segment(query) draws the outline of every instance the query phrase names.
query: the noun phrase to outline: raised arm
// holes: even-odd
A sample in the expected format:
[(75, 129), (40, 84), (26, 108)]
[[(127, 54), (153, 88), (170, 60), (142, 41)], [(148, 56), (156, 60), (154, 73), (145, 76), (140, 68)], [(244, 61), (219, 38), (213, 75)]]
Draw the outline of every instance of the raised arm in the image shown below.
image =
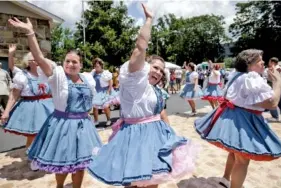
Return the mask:
[(148, 43), (150, 39), (151, 35), (151, 29), (153, 16), (146, 6), (147, 5), (142, 4), (142, 5), (146, 18), (145, 24), (142, 27), (139, 34), (136, 42), (136, 46), (130, 58), (129, 67), (129, 72), (135, 72), (143, 68), (145, 60), (146, 52), (147, 47), (148, 49)]
[(281, 91), (281, 82), (280, 75), (278, 71), (273, 69), (273, 70), (268, 69), (268, 76), (269, 78), (272, 82), (272, 86), (274, 93), (274, 94), (272, 98), (264, 101), (260, 103), (254, 105), (265, 109), (275, 109), (278, 105), (280, 99)]
[(52, 75), (52, 68), (50, 64), (48, 63), (47, 59), (44, 58), (42, 51), (41, 51), (33, 29), (33, 27), (29, 19), (27, 17), (27, 23), (22, 22), (16, 18), (12, 19), (9, 19), (9, 23), (13, 26), (17, 28), (19, 28), (25, 31), (28, 38), (28, 42), (30, 50), (35, 60), (38, 64), (46, 76), (48, 76), (48, 77)]
[(16, 50), (16, 46), (15, 44), (11, 44), (9, 45), (8, 56), (8, 65), (9, 69), (13, 72), (14, 68), (14, 63), (15, 65), (14, 60), (14, 55)]

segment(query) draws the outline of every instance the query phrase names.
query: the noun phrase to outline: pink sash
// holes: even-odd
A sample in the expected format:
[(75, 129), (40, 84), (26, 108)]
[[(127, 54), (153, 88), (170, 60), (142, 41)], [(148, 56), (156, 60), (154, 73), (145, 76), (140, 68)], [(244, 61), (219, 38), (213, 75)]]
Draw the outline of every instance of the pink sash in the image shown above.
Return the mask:
[(113, 131), (110, 137), (109, 136), (109, 141), (113, 138), (120, 129), (122, 127), (123, 123), (132, 124), (140, 124), (152, 122), (161, 120), (161, 118), (160, 114), (156, 115), (147, 117), (139, 118), (121, 118), (116, 121), (112, 126), (112, 131)]

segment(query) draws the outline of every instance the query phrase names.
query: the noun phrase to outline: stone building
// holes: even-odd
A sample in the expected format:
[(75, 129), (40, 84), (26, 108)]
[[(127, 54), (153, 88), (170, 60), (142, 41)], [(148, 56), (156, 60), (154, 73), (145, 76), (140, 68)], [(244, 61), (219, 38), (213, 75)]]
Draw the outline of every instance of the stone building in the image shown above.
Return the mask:
[(26, 16), (30, 19), (32, 23), (40, 46), (43, 52), (46, 57), (50, 57), (51, 53), (51, 34), (50, 32), (53, 27), (63, 22), (63, 19), (44, 10), (26, 1), (0, 1), (0, 63), (1, 61), (5, 70), (8, 66), (8, 48), (9, 44), (17, 44), (17, 50), (15, 55), (16, 63), (20, 67), (20, 62), (24, 54), (28, 52), (29, 49), (26, 35), (21, 30), (11, 27), (8, 23), (8, 18), (16, 17), (22, 21), (26, 22)]

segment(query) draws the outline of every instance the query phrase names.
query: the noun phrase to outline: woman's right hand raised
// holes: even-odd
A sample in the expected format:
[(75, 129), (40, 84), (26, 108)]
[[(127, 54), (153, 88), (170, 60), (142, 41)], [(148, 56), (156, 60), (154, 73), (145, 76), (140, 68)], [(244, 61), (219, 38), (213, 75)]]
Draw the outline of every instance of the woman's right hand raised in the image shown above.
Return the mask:
[(21, 21), (15, 17), (13, 19), (9, 19), (8, 22), (13, 26), (17, 28), (23, 29), (27, 34), (29, 34), (34, 32), (33, 29), (32, 23), (30, 22), (29, 18), (25, 19), (27, 20), (27, 23), (25, 23)]
[(11, 44), (10, 43), (8, 52), (11, 53), (15, 53), (17, 47), (16, 44)]
[(271, 68), (272, 69), (268, 69), (267, 74), (268, 72), (268, 79), (274, 83), (280, 83), (281, 85), (281, 75), (278, 70)]
[(153, 14), (152, 11), (150, 11), (146, 5), (142, 3), (142, 6), (147, 20), (148, 18), (152, 19), (153, 18)]

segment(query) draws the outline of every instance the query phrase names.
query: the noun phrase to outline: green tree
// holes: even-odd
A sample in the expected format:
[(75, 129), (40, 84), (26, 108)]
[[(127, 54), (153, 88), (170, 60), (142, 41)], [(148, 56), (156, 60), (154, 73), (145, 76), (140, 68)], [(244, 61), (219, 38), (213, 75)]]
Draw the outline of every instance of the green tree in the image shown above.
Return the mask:
[[(85, 29), (87, 45), (83, 49), (87, 51), (86, 56), (87, 61), (89, 66), (90, 60), (94, 57), (99, 57), (101, 58), (110, 65), (116, 66), (121, 64), (128, 60), (129, 58), (135, 43), (135, 37), (137, 33), (138, 28), (134, 26), (134, 20), (127, 15), (127, 8), (122, 1), (117, 5), (113, 5), (113, 1), (91, 1), (87, 3), (89, 4), (90, 8), (84, 12), (85, 22)], [(81, 20), (77, 25), (78, 30), (75, 35), (77, 40), (78, 46), (83, 46), (83, 23)]]
[(64, 28), (61, 26), (56, 26), (51, 32), (51, 46), (52, 60), (56, 61), (57, 62), (62, 62), (67, 51), (71, 49), (75, 49), (76, 48), (75, 41), (73, 34), (69, 28)]
[(213, 59), (223, 58), (222, 55), (224, 50), (221, 44), (223, 42), (229, 41), (229, 38), (226, 36), (225, 31), (223, 26), (224, 22), (224, 18), (222, 16), (210, 15), (206, 15), (183, 19), (185, 18), (176, 18), (176, 15), (170, 14), (165, 16), (158, 19), (158, 23), (152, 30), (152, 44), (151, 42), (149, 53), (155, 53), (161, 55), (164, 59), (169, 60), (175, 62), (180, 65), (185, 61), (192, 61), (196, 63), (200, 63), (204, 58)]
[(255, 48), (260, 49), (264, 51), (264, 59), (267, 60), (273, 56), (277, 56), (281, 57), (280, 53), (281, 49), (280, 45), (281, 41), (281, 1), (249, 1), (251, 2), (237, 3), (236, 5), (237, 13), (233, 23), (230, 27), (230, 31), (237, 40), (233, 49), (232, 47), (232, 53), (236, 54), (243, 50), (250, 48)]

